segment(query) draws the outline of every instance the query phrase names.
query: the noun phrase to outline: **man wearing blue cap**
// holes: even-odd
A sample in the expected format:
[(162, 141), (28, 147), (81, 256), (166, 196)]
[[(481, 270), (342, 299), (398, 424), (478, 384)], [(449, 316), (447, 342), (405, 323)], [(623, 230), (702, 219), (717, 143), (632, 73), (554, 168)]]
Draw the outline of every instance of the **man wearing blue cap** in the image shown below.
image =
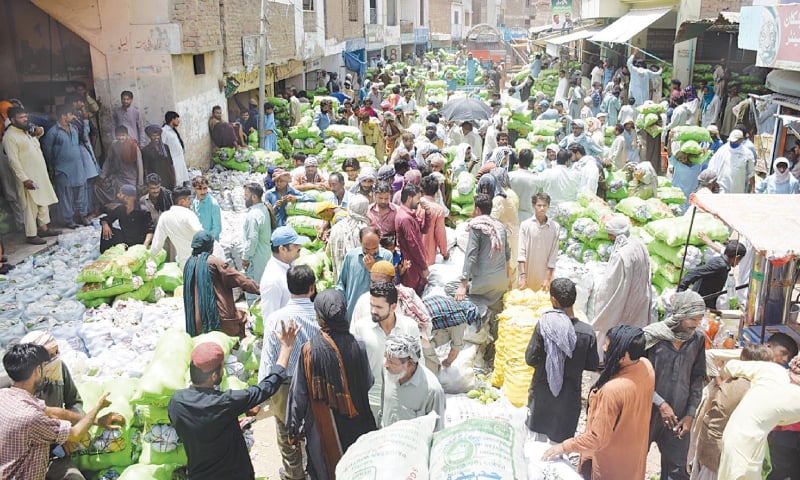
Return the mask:
[(282, 226), (274, 230), (271, 236), (271, 257), (268, 261), (260, 282), (262, 318), (267, 319), (272, 313), (285, 306), (291, 298), (287, 283), (287, 272), (294, 262), (299, 256), (302, 246), (310, 242), (308, 237), (298, 235), (292, 227)]

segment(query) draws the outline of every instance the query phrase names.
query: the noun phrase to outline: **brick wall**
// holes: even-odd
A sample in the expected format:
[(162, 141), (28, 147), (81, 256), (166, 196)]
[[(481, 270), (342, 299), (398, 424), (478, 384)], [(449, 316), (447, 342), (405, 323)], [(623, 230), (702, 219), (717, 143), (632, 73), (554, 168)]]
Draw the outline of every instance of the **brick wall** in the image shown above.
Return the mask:
[(269, 46), (267, 63), (284, 63), (291, 59), (295, 58), (295, 10), (293, 5), (275, 2), (268, 2), (267, 23), (267, 30)]
[[(525, 27), (525, 21), (529, 19), (535, 10), (533, 4), (535, 3), (528, 0), (505, 0), (505, 12), (504, 19), (506, 27)], [(531, 6), (527, 5), (531, 2)]]
[(739, 12), (742, 6), (749, 6), (753, 4), (753, 0), (702, 0), (701, 7), (700, 18), (710, 18), (717, 17), (720, 12), (724, 11), (735, 12)]
[[(224, 53), (223, 70), (227, 72), (236, 72), (244, 68), (242, 53), (242, 36), (247, 35), (258, 35), (260, 31), (260, 18), (261, 0), (218, 0), (220, 7), (220, 21)], [(267, 63), (284, 63), (295, 56), (295, 12), (292, 5), (269, 1), (267, 5), (267, 36), (268, 40)]]
[[(451, 34), (453, 16), (451, 6), (450, 0), (429, 0), (429, 14), (431, 33), (442, 34)], [(463, 25), (463, 18), (459, 18), (459, 23)]]
[(244, 67), (242, 55), (242, 35), (257, 35), (260, 30), (260, 17), (261, 0), (218, 0), (220, 5), (220, 20), (224, 54), (223, 71), (230, 72), (239, 70)]
[(171, 0), (170, 17), (171, 21), (181, 24), (182, 38), (182, 45), (185, 53), (199, 53), (222, 48), (222, 38), (220, 24), (220, 0)]
[[(325, 4), (325, 39), (333, 39), (338, 42), (358, 38), (364, 37), (364, 0), (327, 0)], [(354, 14), (352, 21), (350, 13)]]

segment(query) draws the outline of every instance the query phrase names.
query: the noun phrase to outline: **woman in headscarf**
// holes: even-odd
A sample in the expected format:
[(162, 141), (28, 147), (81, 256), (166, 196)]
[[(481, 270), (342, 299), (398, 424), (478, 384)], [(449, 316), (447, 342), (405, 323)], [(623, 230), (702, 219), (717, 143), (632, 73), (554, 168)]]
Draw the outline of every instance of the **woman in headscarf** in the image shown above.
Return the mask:
[(213, 331), (221, 331), (230, 336), (245, 338), (245, 327), (248, 317), (248, 312), (237, 310), (232, 289), (237, 287), (248, 293), (259, 295), (259, 284), (250, 279), (223, 260), (210, 254), (214, 247), (214, 238), (210, 232), (202, 230), (194, 235), (191, 245), (192, 254), (185, 263), (183, 272), (184, 284), (184, 304), (187, 333), (192, 337)]
[(369, 222), (366, 215), (370, 203), (367, 198), (358, 194), (354, 194), (350, 199), (347, 210), (347, 215), (342, 217), (331, 229), (329, 239), (327, 245), (327, 251), (331, 259), (332, 270), (334, 275), (334, 283), (338, 278), (338, 274), (342, 267), (343, 261), (346, 254), (349, 250), (361, 246), (359, 236), (361, 228), (369, 226)]
[(397, 145), (397, 141), (402, 134), (402, 129), (398, 126), (397, 118), (394, 113), (388, 111), (384, 113), (384, 118), (383, 133), (386, 151), (386, 158), (391, 158)]
[(703, 112), (701, 107), (702, 101), (698, 97), (696, 90), (691, 84), (684, 88), (684, 95), (685, 99), (684, 102), (692, 115), (692, 119), (689, 125), (698, 125), (700, 114)]
[(408, 184), (412, 184), (418, 187), (420, 186), (422, 175), (420, 171), (416, 169), (409, 169), (403, 176), (403, 181), (401, 186), (399, 190), (395, 193), (391, 202), (397, 205), (401, 205), (401, 201), (400, 201), (402, 189)]
[(701, 126), (706, 127), (706, 128), (710, 125), (718, 123), (719, 114), (721, 105), (721, 100), (719, 96), (711, 85), (706, 85), (703, 89), (703, 99), (701, 119)]
[(123, 185), (133, 185), (140, 189), (144, 187), (144, 173), (142, 155), (136, 142), (129, 135), (126, 126), (118, 126), (115, 131), (115, 138), (108, 150), (108, 155), (103, 165), (99, 178), (95, 184), (95, 199), (99, 207), (104, 208), (113, 203), (117, 203), (117, 194)]
[(579, 469), (584, 478), (606, 479), (627, 479), (642, 478), (645, 474), (649, 446), (648, 437), (655, 378), (653, 367), (645, 356), (644, 335), (640, 328), (627, 325), (619, 325), (608, 331), (607, 341), (601, 346), (605, 354), (605, 368), (589, 393), (587, 424), (583, 433), (552, 447), (545, 452), (542, 459), (546, 461), (565, 453), (576, 452), (581, 454)]
[(142, 149), (141, 153), (143, 166), (145, 175), (152, 173), (157, 173), (161, 177), (163, 186), (169, 190), (175, 189), (176, 178), (173, 161), (170, 152), (169, 147), (163, 143), (161, 137), (162, 129), (157, 125), (150, 125), (145, 128), (145, 133), (150, 139), (150, 143)]
[(592, 117), (586, 120), (588, 134), (598, 145), (605, 146), (605, 137), (601, 122), (598, 118)]
[[(493, 206), (492, 211), (490, 216), (502, 223), (506, 231), (511, 251), (511, 259), (517, 259), (519, 236), (519, 225), (518, 212), (520, 199), (510, 186), (510, 180), (506, 168), (498, 167), (491, 170), (490, 175), (485, 175), (481, 177), (481, 181), (488, 177), (494, 178), (494, 182), (498, 193), (494, 195), (492, 200)], [(512, 275), (516, 270), (516, 261), (511, 261), (510, 264)], [(478, 191), (481, 191), (481, 182), (479, 181)]]
[(310, 477), (316, 480), (335, 479), (335, 467), (348, 448), (362, 435), (376, 429), (375, 420), (369, 407), (368, 391), (374, 382), (364, 345), (349, 332), (346, 301), (342, 293), (333, 288), (319, 293), (313, 303), (321, 329), (319, 334), (304, 344), (288, 397), (286, 426), (289, 437), (294, 442), (305, 437), (308, 462), (307, 469)]
[(795, 194), (800, 193), (800, 183), (790, 172), (788, 159), (784, 157), (780, 157), (775, 160), (775, 171), (756, 187), (756, 192), (760, 193), (775, 194)]

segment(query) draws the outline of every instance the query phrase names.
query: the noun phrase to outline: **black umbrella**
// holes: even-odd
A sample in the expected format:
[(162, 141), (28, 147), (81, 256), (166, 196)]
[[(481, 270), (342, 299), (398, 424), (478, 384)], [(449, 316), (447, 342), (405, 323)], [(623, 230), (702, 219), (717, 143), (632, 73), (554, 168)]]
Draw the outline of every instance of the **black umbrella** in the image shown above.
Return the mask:
[(453, 122), (460, 122), (484, 120), (490, 118), (492, 114), (492, 110), (487, 104), (480, 100), (472, 98), (460, 97), (448, 101), (443, 107), (440, 112), (446, 121)]

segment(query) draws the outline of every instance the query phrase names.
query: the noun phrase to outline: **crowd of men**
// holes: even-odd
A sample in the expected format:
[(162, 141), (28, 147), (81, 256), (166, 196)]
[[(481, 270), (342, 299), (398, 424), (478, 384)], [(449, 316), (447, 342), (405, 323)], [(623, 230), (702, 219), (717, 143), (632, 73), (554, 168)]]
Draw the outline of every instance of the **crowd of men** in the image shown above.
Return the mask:
[[(748, 411), (770, 384), (787, 399), (797, 395), (798, 361), (783, 370), (797, 354), (797, 344), (787, 334), (772, 334), (766, 347), (750, 346), (708, 380), (703, 320), (707, 293), (720, 292), (729, 271), (747, 252), (741, 244), (716, 247), (724, 253), (711, 269), (689, 272), (672, 300), (672, 313), (663, 323), (651, 318), (650, 266), (647, 251), (624, 217), (616, 217), (605, 225), (613, 248), (590, 325), (577, 319), (575, 283), (555, 276), (560, 227), (548, 210), (587, 191), (604, 199), (607, 168), (628, 168), (644, 189), (662, 172), (661, 140), (636, 131), (634, 106), (661, 99), (650, 85), (660, 72), (642, 65), (633, 52), (625, 67), (607, 77), (607, 64), (588, 71), (594, 91), (587, 93), (563, 71), (554, 99), (536, 91), (535, 80), (543, 60), (535, 58), (529, 80), (502, 93), (502, 75), (490, 100), (493, 116), (481, 122), (445, 123), (411, 70), (379, 66), (357, 92), (349, 75), (341, 86), (333, 75), (328, 82), (331, 95), (341, 94), (343, 110), (332, 112), (327, 101), (314, 116), (319, 129), (341, 120), (358, 127), (384, 164), (377, 170), (348, 158), (340, 171), (324, 172), (317, 157), (293, 154), (294, 169), (270, 168), (262, 183), (244, 184), (243, 272), (227, 262), (218, 242), (222, 224), (219, 204), (208, 192), (208, 179), (184, 176), (178, 114), (167, 112), (163, 127), (145, 126), (127, 91), (113, 114), (115, 139), (89, 193), (85, 188), (92, 151), (90, 116), (72, 106), (59, 110), (58, 123), (45, 133), (30, 125), (21, 106), (9, 108), (4, 140), (29, 243), (53, 234), (46, 207), (58, 201), (64, 226), (85, 222), (93, 207), (117, 200), (101, 221), (101, 250), (118, 243), (147, 245), (154, 254), (164, 246), (183, 269), (186, 329), (192, 336), (216, 330), (240, 337), (247, 335), (248, 314), (236, 303), (233, 288), (244, 290), (248, 305), (258, 300), (265, 333), (258, 384), (240, 392), (218, 392), (225, 361), (222, 349), (203, 343), (191, 353), (191, 387), (174, 394), (168, 413), (186, 448), (190, 479), (255, 476), (235, 418), (267, 400), (276, 420), (282, 479), (334, 479), (337, 460), (362, 434), (435, 411), (442, 429), (446, 402), (437, 374), (457, 361), (468, 325), (495, 331), (504, 293), (515, 287), (549, 291), (553, 308), (544, 314), (531, 337), (525, 360), (536, 369), (531, 384), (527, 426), (542, 441), (553, 443), (545, 459), (577, 451), (588, 478), (644, 478), (649, 444), (660, 447), (662, 479), (751, 478), (761, 470), (768, 435), (774, 480), (797, 475), (798, 433), (773, 428), (800, 421), (799, 409), (766, 401)], [(51, 410), (70, 407), (65, 399), (39, 401), (45, 381), (65, 385), (65, 375), (47, 376), (58, 357), (50, 337), (42, 335), (11, 348), (2, 361), (15, 386), (0, 392), (0, 433), (13, 440), (0, 450), (0, 470), (5, 478), (45, 479), (50, 445), (84, 433), (102, 402), (86, 415)], [(674, 182), (687, 193), (754, 192), (753, 155), (748, 128), (725, 128), (725, 111), (706, 126), (715, 140), (709, 164), (694, 170), (675, 152), (670, 154)], [(468, 196), (474, 187), (461, 183), (465, 171), (477, 182), (460, 277), (435, 295), (425, 291), (433, 264), (451, 259), (444, 227), (451, 217), (453, 190)], [(317, 233), (334, 265), (335, 288), (317, 292), (315, 271), (295, 262), (310, 240), (286, 224), (290, 203), (317, 201), (310, 189), (324, 192), (315, 214), (326, 221)], [(547, 146), (544, 168), (534, 172), (534, 151), (512, 149), (514, 132), (507, 129), (499, 108), (519, 94), (519, 112), (562, 122), (556, 144)], [(216, 106), (208, 124), (216, 146), (243, 147), (259, 113), (257, 103), (241, 109), (239, 122), (224, 123)], [(696, 124), (706, 108), (689, 88), (677, 90), (662, 121), (667, 132), (679, 124)], [(603, 371), (590, 392), (587, 430), (576, 436), (583, 371), (599, 371)], [(772, 183), (775, 190), (793, 182), (789, 160), (779, 159)], [(302, 92), (288, 89), (292, 124), (299, 122)], [(610, 148), (603, 147), (602, 132), (605, 124), (615, 125), (617, 137)], [(431, 61), (419, 66), (430, 79), (441, 78), (440, 66)], [(460, 57), (470, 78), (478, 62), (468, 53)], [(443, 146), (456, 146), (456, 156), (447, 169)], [(449, 355), (439, 359), (435, 349), (449, 343)], [(54, 190), (46, 166), (56, 166)], [(750, 441), (745, 447), (737, 434), (745, 429)], [(384, 98), (383, 85), (400, 85)], [(112, 416), (102, 421), (110, 427), (120, 419)], [(274, 126), (266, 121), (265, 134), (274, 134)]]

